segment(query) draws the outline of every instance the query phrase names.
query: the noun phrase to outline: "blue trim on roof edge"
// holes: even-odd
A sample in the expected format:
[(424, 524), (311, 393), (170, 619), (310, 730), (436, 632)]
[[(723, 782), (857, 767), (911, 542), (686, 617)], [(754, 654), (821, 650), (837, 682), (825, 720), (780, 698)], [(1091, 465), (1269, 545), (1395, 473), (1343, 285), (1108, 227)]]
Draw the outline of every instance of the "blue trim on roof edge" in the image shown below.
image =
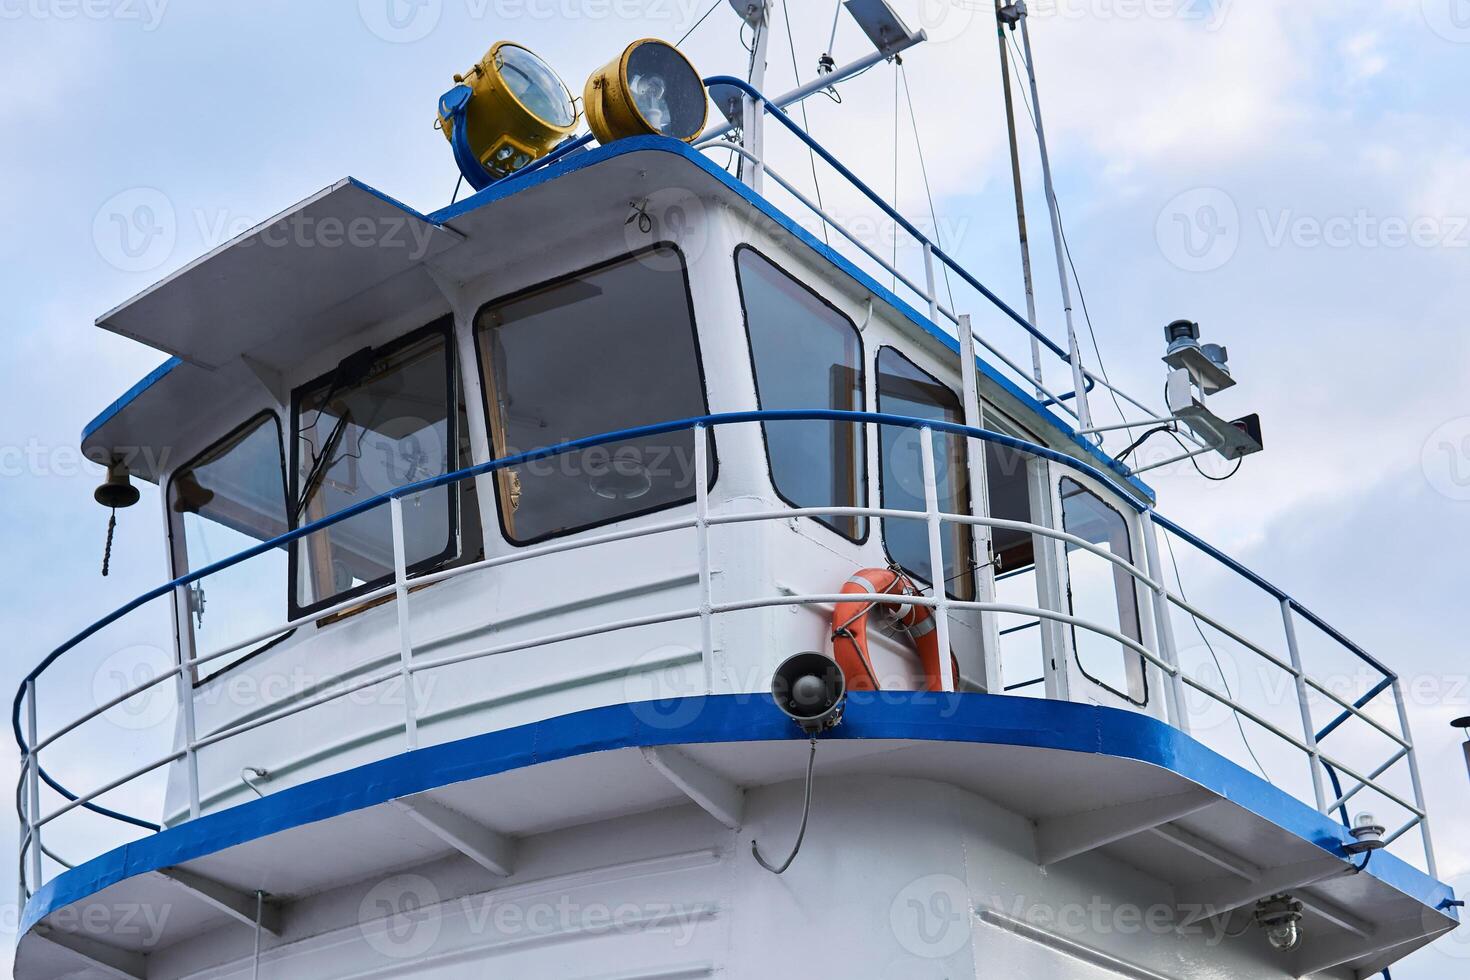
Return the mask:
[[(180, 825), (116, 849), (50, 880), (27, 903), (18, 934), (21, 938), (48, 915), (128, 878), (193, 860), (266, 836), (452, 784), (596, 752), (644, 746), (805, 740), (805, 736), (763, 695), (718, 695), (602, 707), (404, 753), (293, 787)], [(882, 739), (1022, 746), (1130, 759), (1170, 770), (1338, 857), (1350, 835), (1340, 824), (1162, 722), (1134, 712), (1066, 702), (980, 694), (959, 694), (936, 701), (935, 695), (888, 693), (880, 700), (852, 698), (844, 725), (826, 737), (839, 740)], [(1460, 917), (1443, 903), (1454, 898), (1453, 890), (1399, 859), (1382, 852), (1364, 872), (1452, 920)]]
[(147, 390), (183, 363), (182, 359), (176, 356), (169, 358), (125, 392), (84, 427), (81, 438), (82, 445), (104, 425), (111, 420)]

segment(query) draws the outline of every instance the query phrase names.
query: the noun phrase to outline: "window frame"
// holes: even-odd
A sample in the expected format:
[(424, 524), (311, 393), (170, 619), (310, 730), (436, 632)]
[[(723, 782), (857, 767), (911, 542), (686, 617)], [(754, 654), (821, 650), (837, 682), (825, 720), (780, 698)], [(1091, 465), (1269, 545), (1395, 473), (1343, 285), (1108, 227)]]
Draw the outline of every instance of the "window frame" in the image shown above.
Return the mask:
[[(862, 333), (851, 318), (817, 291), (752, 244), (743, 241), (734, 250), (733, 259), (747, 351), (749, 357), (757, 411), (763, 411), (758, 372), (743, 281), (740, 268), (740, 256), (745, 250), (754, 254), (834, 313), (848, 326), (857, 342), (856, 368), (858, 373), (856, 389), (861, 393), (861, 402), (854, 410), (861, 413), (867, 411), (868, 395), (868, 376), (867, 353)], [(852, 506), (866, 508), (870, 506), (872, 474), (868, 472), (868, 424), (853, 422), (859, 429), (860, 439), (857, 456), (863, 462), (863, 472), (855, 485), (861, 488), (861, 499), (854, 501)], [(767, 422), (761, 421), (760, 432), (767, 478), (777, 498), (793, 509), (803, 509), (803, 505), (797, 503), (785, 495), (776, 479), (767, 431)], [(817, 517), (810, 519), (850, 543), (863, 546), (870, 540), (875, 519), (869, 516), (860, 517), (865, 532), (859, 537), (850, 536), (829, 522), (829, 518)]]
[[(170, 502), (175, 480), (179, 475), (194, 468), (221, 445), (257, 427), (259, 423), (267, 419), (275, 423), (284, 507), (289, 531), (291, 506), (290, 487), (284, 443), (284, 427), (278, 411), (272, 408), (264, 408), (238, 424), (170, 472), (163, 491), (163, 503), (169, 515), (167, 523), (170, 565), (175, 581), (196, 569), (179, 569), (180, 559), (187, 565), (187, 532), (180, 514), (175, 520)], [(200, 677), (199, 665), (192, 665), (188, 672), (193, 688), (197, 690), (222, 677), (241, 665), (291, 638), (297, 630), (293, 627), (268, 640), (206, 677)], [(187, 641), (194, 657), (199, 653), (193, 647), (195, 642), (192, 609), (178, 609), (178, 597), (176, 589), (174, 601), (176, 614), (189, 617), (180, 626), (176, 653), (182, 665), (185, 639), (183, 625), (188, 627)], [(295, 619), (288, 604), (289, 621)], [(290, 584), (289, 558), (288, 554), (288, 588)]]
[[(882, 410), (882, 375), (879, 367), (884, 351), (890, 351), (930, 381), (953, 396), (963, 416), (963, 398), (948, 385), (925, 369), (899, 348), (891, 344), (880, 344), (875, 352), (874, 364), (875, 406), (879, 414), (884, 414)], [(967, 570), (972, 589), (969, 596), (950, 591), (948, 581), (944, 591), (949, 598), (959, 601), (974, 601), (978, 595), (978, 577), (981, 570), (975, 554), (975, 535), (973, 525), (958, 525), (951, 523), (948, 527), (957, 527), (961, 529), (960, 541), (968, 545)], [(879, 536), (884, 555), (890, 563), (918, 582), (932, 587), (934, 583), (925, 581), (917, 572), (902, 565), (891, 553), (883, 528), (887, 520), (924, 521), (923, 512), (915, 512), (915, 518), (879, 518), (880, 530)], [(883, 496), (884, 479), (883, 442), (881, 436), (877, 441), (878, 464), (877, 473), (880, 508), (887, 509), (887, 502)], [(971, 516), (973, 494), (966, 494), (962, 502), (965, 516)], [(974, 476), (969, 470), (969, 446), (962, 443), (965, 453), (966, 481)], [(941, 436), (945, 433), (934, 433)]]
[[(659, 241), (515, 290), (479, 304), (470, 320), (470, 343), (474, 353), (489, 452), (491, 461), (500, 459), (492, 416), (494, 408), (490, 403), (490, 386), (485, 383), (486, 360), (480, 338), (480, 319), (490, 308), (515, 301), (630, 261), (655, 251), (668, 251), (677, 257), (688, 316), (703, 416), (710, 416), (709, 391), (687, 256), (675, 241)], [(519, 539), (512, 535), (507, 524), (500, 475), (507, 467), (490, 472), (494, 486), (495, 513), (502, 540), (512, 548), (527, 548), (627, 521), (639, 519), (679, 507), (691, 506), (696, 502), (697, 492), (691, 491), (689, 498), (657, 505), (565, 530), (555, 531), (531, 538)], [(713, 427), (706, 427), (706, 437), (709, 441), (709, 474), (707, 492), (716, 486), (719, 470), (718, 442)]]
[[(425, 325), (372, 349), (376, 361), (435, 334), (443, 337), (446, 365), (446, 449), (457, 456), (459, 442), (458, 423), (458, 358), (454, 314), (448, 313), (435, 318)], [(299, 554), (312, 534), (308, 534), (294, 541), (288, 556), (288, 608), (292, 621), (309, 616), (382, 587), (393, 580), (393, 573), (303, 606), (298, 600)], [(290, 529), (303, 527), (298, 518), (300, 467), (300, 431), (296, 428), (303, 393), (330, 380), (338, 369), (334, 368), (292, 389), (290, 404), (290, 414), (292, 430), (287, 504)], [(460, 493), (457, 480), (443, 485), (448, 497), (448, 541), (445, 550), (406, 566), (406, 575), (420, 574), (446, 565), (457, 557), (460, 543)], [(465, 467), (457, 466), (445, 472), (451, 473)]]
[[(1142, 701), (1094, 677), (1083, 664), (1077, 639), (1079, 627), (1074, 624), (1070, 626), (1072, 657), (1079, 672), (1085, 679), (1138, 708), (1147, 708), (1152, 700), (1149, 679), (1149, 663), (1145, 657), (1121, 644), (1118, 651), (1123, 654), (1125, 669), (1131, 670), (1129, 658), (1137, 658), (1142, 697)], [(1062, 531), (1066, 532), (1066, 497), (1063, 492), (1063, 484), (1072, 483), (1081, 492), (1090, 495), (1102, 506), (1118, 516), (1122, 523), (1130, 554), (1121, 557), (1131, 564), (1135, 563), (1136, 548), (1134, 528), (1127, 515), (1108, 501), (1105, 497), (1070, 474), (1063, 473), (1056, 480), (1058, 510), (1057, 521)], [(1064, 545), (1063, 550), (1064, 587), (1068, 614), (1076, 617), (1076, 612), (1073, 594), (1070, 552)], [(1129, 587), (1133, 590), (1133, 605), (1138, 635), (1135, 640), (1141, 644), (1144, 631), (1143, 603), (1139, 595), (1140, 582), (1128, 574)], [(1114, 564), (1112, 569), (1115, 576), (1119, 569)], [(1128, 636), (1127, 630), (1119, 628), (1121, 633)]]

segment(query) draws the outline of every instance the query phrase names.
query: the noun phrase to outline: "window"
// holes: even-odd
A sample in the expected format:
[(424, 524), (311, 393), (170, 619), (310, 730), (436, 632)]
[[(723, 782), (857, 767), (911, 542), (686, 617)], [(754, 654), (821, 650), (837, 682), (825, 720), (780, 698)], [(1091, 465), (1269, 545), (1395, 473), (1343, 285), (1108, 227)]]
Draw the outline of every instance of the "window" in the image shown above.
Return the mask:
[[(1067, 543), (1068, 603), (1072, 616), (1112, 628), (1136, 642), (1142, 642), (1137, 593), (1134, 579), (1127, 571), (1097, 555)], [(1087, 678), (1141, 707), (1147, 703), (1147, 686), (1144, 661), (1141, 655), (1098, 633), (1074, 627), (1072, 632), (1079, 667)], [(1060, 481), (1064, 531), (1105, 548), (1131, 564), (1132, 552), (1127, 522), (1119, 511), (1069, 477)]]
[[(1032, 513), (1033, 480), (1030, 454), (991, 442), (985, 443), (989, 517), (1023, 523), (1043, 523), (1042, 516)], [(1047, 541), (1025, 531), (992, 528), (992, 547), (997, 563), (995, 580), (996, 600), (1003, 604), (1035, 608), (1042, 605), (1037, 573), (1037, 549), (1047, 547)], [(1034, 696), (1041, 694), (1046, 676), (1042, 638), (1043, 622), (1037, 618), (1002, 614), (998, 617), (1002, 671), (1006, 690)], [(987, 411), (986, 426), (1009, 435), (1017, 435), (995, 417), (995, 413)], [(1028, 433), (1016, 437), (1036, 442)]]
[[(964, 413), (959, 397), (892, 347), (882, 347), (877, 358), (877, 392), (879, 413), (963, 424)], [(887, 425), (880, 427), (880, 478), (882, 506), (886, 509), (926, 511), (921, 430)], [(965, 438), (941, 433), (935, 435), (935, 464), (938, 504), (942, 512), (969, 515), (969, 478)], [(882, 525), (884, 543), (890, 558), (907, 572), (927, 584), (934, 582), (927, 524), (923, 520), (883, 518)], [(974, 595), (972, 530), (968, 525), (945, 523), (941, 539), (947, 592), (966, 601)]]
[[(708, 414), (684, 260), (673, 245), (661, 245), (485, 306), (478, 316), (476, 327), (492, 442), (500, 458), (563, 442), (614, 431)], [(693, 501), (693, 431), (686, 430), (569, 453), (498, 471), (497, 486), (502, 524), (508, 539), (522, 545)]]
[[(173, 474), (168, 484), (168, 502), (182, 532), (182, 559), (176, 575), (198, 570), (284, 533), (288, 529), (286, 487), (280, 425), (274, 414), (266, 413), (252, 419)], [(285, 549), (272, 550), (193, 583), (187, 591), (196, 657), (223, 649), (289, 620), (284, 585), (288, 581)], [(199, 678), (207, 678), (250, 655), (247, 649), (199, 667)]]
[[(862, 346), (857, 329), (850, 320), (748, 246), (741, 246), (735, 256), (760, 409), (765, 410), (861, 410), (863, 406)], [(763, 431), (773, 483), (780, 497), (794, 507), (853, 507), (867, 504), (864, 427), (850, 422), (803, 421), (764, 422)], [(819, 518), (821, 522), (856, 542), (867, 539), (867, 519), (851, 516)]]
[[(336, 370), (295, 392), (293, 417), (294, 527), (313, 522), (396, 488), (459, 469), (460, 423), (450, 350), (450, 322), (447, 318), (382, 349), (366, 349), (345, 359)], [(391, 511), (386, 503), (301, 539), (292, 551), (293, 617), (384, 585), (394, 574)], [(405, 555), (409, 571), (420, 571), (447, 561), (458, 549), (458, 487), (444, 485), (403, 500)]]

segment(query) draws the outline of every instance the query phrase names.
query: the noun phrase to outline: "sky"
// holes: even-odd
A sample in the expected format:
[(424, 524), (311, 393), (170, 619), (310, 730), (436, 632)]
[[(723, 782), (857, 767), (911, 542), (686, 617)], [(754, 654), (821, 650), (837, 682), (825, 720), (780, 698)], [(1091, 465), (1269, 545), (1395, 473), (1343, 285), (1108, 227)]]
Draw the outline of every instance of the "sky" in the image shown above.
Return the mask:
[[(1222, 414), (1261, 413), (1267, 449), (1222, 483), (1179, 465), (1150, 474), (1162, 510), (1281, 585), (1403, 675), (1444, 878), (1470, 892), (1469, 787), (1452, 719), (1470, 714), (1470, 666), (1460, 628), (1470, 537), (1470, 143), (1463, 94), (1470, 89), (1470, 0), (1036, 0), (1030, 22), (1059, 202), (1092, 330), (1111, 379), (1155, 404), (1162, 384), (1163, 325), (1183, 316), (1201, 323), (1206, 340), (1228, 345), (1238, 386), (1218, 399)], [(99, 473), (76, 452), (80, 428), (163, 356), (91, 326), (97, 316), (203, 252), (344, 176), (353, 175), (426, 212), (449, 202), (457, 172), (433, 121), (434, 100), (498, 38), (517, 39), (541, 53), (579, 88), (581, 79), (638, 36), (681, 37), (710, 7), (708, 0), (357, 0), (212, 4), (197, 0), (0, 0), (0, 286), (7, 298), (0, 322), (11, 345), (0, 386), (0, 497), (10, 518), (0, 582), (0, 632), (11, 640), (0, 677), (6, 690), (63, 637), (167, 577), (155, 496), (121, 515), (111, 577), (98, 576), (107, 515), (89, 497)], [(995, 34), (988, 0), (896, 0), (895, 8), (931, 40), (843, 87), (843, 100), (810, 99), (805, 120), (817, 137), (1019, 309), (1023, 300)], [(810, 76), (832, 28), (832, 3), (802, 0), (772, 40), (766, 89), (777, 93)], [(1022, 135), (1041, 328), (1065, 336), (1033, 139)], [(704, 74), (744, 72), (736, 15), (722, 0), (683, 46)], [(827, 208), (884, 250), (891, 243), (871, 206), (818, 170)], [(1177, 555), (1191, 598), (1243, 610), (1252, 602), (1186, 549)], [(1395, 977), (1428, 980), (1465, 969), (1470, 940), (1456, 935), (1402, 964)], [(1256, 694), (1268, 687), (1249, 656), (1214, 637), (1223, 673)], [(794, 141), (770, 139), (772, 164), (810, 192), (811, 163)], [(834, 53), (841, 63), (869, 50), (859, 30), (843, 14)], [(1247, 759), (1228, 716), (1206, 732), (1232, 758)], [(0, 834), (0, 897), (13, 892), (13, 836)], [(109, 640), (119, 650), (158, 642), (143, 628)], [(1322, 644), (1323, 669), (1359, 683)], [(16, 759), (0, 753), (0, 778), (15, 778)], [(917, 250), (901, 248), (900, 265), (917, 272)], [(1086, 319), (1077, 318), (1084, 349), (1095, 366)], [(1092, 403), (1104, 423), (1112, 410), (1099, 391)], [(1047, 383), (1071, 387), (1052, 364)]]

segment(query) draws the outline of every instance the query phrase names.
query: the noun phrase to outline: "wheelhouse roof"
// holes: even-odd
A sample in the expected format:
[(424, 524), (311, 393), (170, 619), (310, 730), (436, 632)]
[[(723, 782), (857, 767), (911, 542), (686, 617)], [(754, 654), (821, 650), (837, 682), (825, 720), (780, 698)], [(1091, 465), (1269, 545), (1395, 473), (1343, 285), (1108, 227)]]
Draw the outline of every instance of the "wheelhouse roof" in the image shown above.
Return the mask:
[[(565, 239), (585, 224), (585, 215), (647, 197), (651, 189), (676, 188), (758, 213), (917, 328), (919, 335), (959, 355), (958, 340), (688, 144), (661, 137), (637, 137), (567, 155), (547, 166), (499, 182), (454, 205), (425, 215), (352, 178), (346, 178), (206, 255), (98, 319), (97, 325), (174, 355), (100, 414), (83, 432), (83, 451), (95, 460), (129, 449), (136, 476), (156, 482), (167, 468), (162, 449), (188, 441), (179, 438), (200, 423), (199, 404), (216, 402), (380, 322), (389, 297), (395, 309), (440, 300), (440, 283), (466, 283), (501, 263), (526, 260), (526, 229), (535, 229), (535, 241)], [(1154, 492), (982, 358), (977, 358), (984, 394), (1020, 420), (1036, 426), (1044, 442), (1113, 473), (1135, 495), (1152, 502)]]

